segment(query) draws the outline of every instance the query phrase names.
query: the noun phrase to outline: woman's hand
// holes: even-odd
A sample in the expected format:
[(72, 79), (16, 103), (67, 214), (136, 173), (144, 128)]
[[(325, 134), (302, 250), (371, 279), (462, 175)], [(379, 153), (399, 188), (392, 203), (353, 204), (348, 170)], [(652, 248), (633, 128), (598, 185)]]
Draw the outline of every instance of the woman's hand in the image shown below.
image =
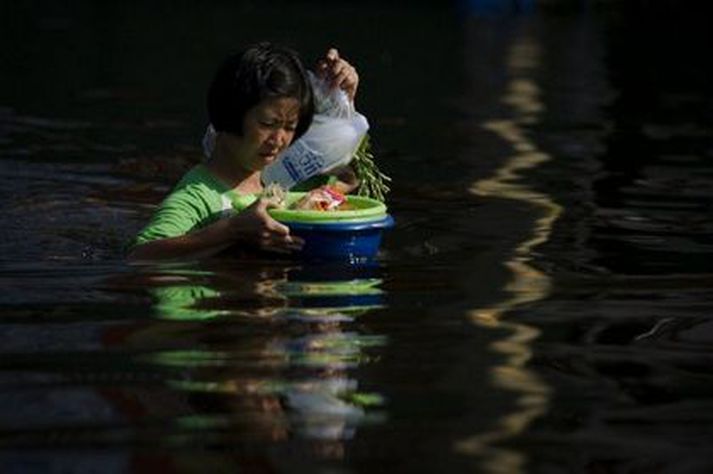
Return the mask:
[(229, 226), (237, 239), (262, 250), (281, 253), (289, 253), (302, 248), (304, 242), (301, 238), (291, 235), (288, 227), (275, 220), (267, 213), (267, 208), (271, 205), (267, 199), (260, 199), (243, 211), (229, 218)]
[(336, 183), (331, 185), (338, 191), (344, 194), (349, 194), (359, 187), (360, 182), (353, 168), (349, 165), (345, 165), (329, 171), (329, 174), (335, 176), (337, 179)]
[(344, 90), (352, 102), (354, 101), (359, 83), (359, 76), (355, 68), (348, 62), (340, 56), (336, 48), (330, 48), (327, 52), (324, 58), (318, 61), (316, 69), (319, 76), (328, 80), (332, 87), (338, 87)]

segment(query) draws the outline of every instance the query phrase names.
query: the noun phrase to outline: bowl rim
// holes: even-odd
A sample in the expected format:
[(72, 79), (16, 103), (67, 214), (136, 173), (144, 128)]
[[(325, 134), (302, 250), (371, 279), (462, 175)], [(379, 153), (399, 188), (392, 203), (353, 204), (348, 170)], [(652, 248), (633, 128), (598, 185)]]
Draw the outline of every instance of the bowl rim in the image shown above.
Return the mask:
[(393, 227), (395, 223), (394, 219), (391, 215), (387, 214), (380, 218), (367, 221), (351, 222), (312, 222), (308, 223), (300, 222), (294, 222), (286, 223), (291, 230), (303, 231), (338, 232), (352, 232), (366, 230), (374, 230), (387, 229)]
[[(339, 222), (369, 222), (385, 218), (387, 209), (385, 204), (375, 199), (356, 195), (346, 195), (347, 203), (360, 207), (358, 209), (354, 209), (342, 211), (328, 211), (306, 210), (283, 209), (273, 208), (268, 210), (268, 214), (276, 220), (286, 223), (326, 223), (330, 222), (334, 223)], [(296, 201), (308, 193), (305, 192), (290, 192), (287, 196), (287, 200), (288, 204)]]

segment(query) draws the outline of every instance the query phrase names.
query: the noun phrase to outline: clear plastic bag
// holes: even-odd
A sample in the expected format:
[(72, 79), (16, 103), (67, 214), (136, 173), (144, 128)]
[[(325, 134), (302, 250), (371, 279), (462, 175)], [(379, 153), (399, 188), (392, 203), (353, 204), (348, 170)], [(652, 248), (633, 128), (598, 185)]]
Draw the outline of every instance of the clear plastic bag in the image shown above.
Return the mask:
[(272, 163), (263, 170), (262, 177), (263, 184), (277, 183), (287, 189), (315, 175), (327, 172), (350, 162), (362, 139), (369, 129), (368, 120), (355, 110), (354, 106), (344, 91), (338, 88), (331, 88), (328, 83), (310, 72), (309, 76), (313, 87), (315, 103), (315, 113), (312, 124), (304, 135), (289, 147)]

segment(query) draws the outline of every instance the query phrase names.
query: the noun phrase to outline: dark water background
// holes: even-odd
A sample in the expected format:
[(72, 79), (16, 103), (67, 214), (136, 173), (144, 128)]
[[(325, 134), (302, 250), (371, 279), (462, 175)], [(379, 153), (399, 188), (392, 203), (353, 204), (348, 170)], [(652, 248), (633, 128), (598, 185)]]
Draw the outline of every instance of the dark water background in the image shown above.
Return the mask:
[[(482, 17), (460, 5), (318, 2), (26, 2), (0, 2), (0, 281), (0, 471), (5, 472), (576, 472), (710, 472), (713, 414), (713, 244), (713, 85), (709, 12), (688, 2), (548, 2), (533, 13)], [(226, 258), (191, 264), (127, 266), (121, 250), (182, 172), (200, 157), (199, 142), (206, 122), (202, 97), (215, 65), (230, 49), (265, 38), (292, 44), (311, 63), (331, 44), (358, 66), (363, 80), (357, 105), (370, 119), (377, 156), (395, 183), (388, 204), (399, 225), (387, 235), (378, 265), (354, 268)]]

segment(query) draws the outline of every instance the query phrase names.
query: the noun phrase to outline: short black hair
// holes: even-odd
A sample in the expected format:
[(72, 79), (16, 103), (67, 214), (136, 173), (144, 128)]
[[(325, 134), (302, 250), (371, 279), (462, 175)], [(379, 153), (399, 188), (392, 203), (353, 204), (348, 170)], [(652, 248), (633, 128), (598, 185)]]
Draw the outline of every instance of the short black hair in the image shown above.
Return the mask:
[(245, 115), (253, 107), (263, 100), (269, 98), (288, 97), (297, 99), (300, 105), (298, 122), (295, 132), (294, 140), (304, 134), (311, 124), (314, 113), (313, 91), (305, 69), (297, 53), (292, 49), (267, 42), (262, 42), (250, 46), (239, 52), (229, 55), (216, 72), (207, 94), (207, 106), (209, 119), (216, 131), (242, 135)]

